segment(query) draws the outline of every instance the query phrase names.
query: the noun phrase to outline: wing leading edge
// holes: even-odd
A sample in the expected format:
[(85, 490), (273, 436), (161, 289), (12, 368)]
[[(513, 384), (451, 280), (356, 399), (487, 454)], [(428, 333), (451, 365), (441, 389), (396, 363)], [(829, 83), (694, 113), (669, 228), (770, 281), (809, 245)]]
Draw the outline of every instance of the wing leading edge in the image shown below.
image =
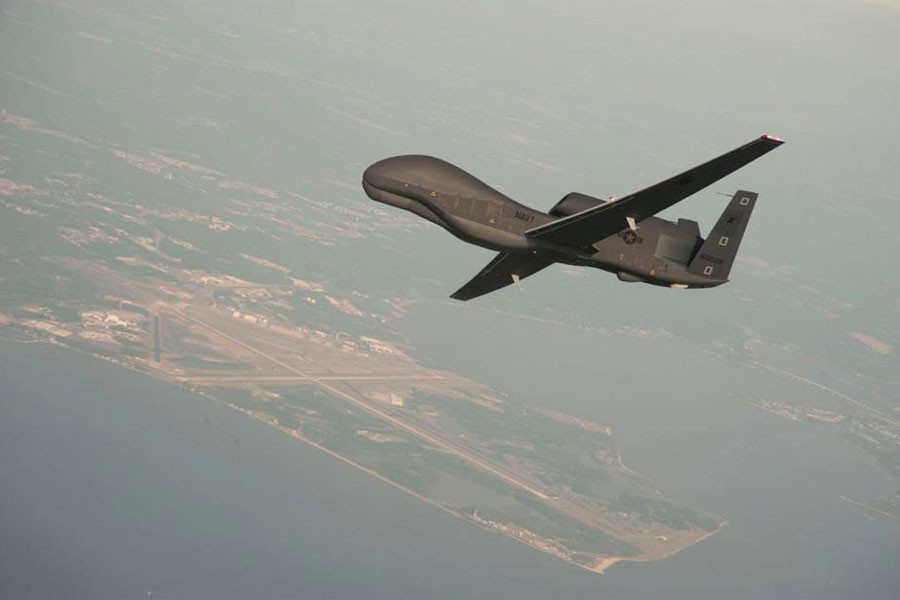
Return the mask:
[(692, 195), (781, 145), (783, 141), (774, 137), (764, 135), (747, 144), (675, 176), (634, 193), (612, 201), (526, 231), (527, 236), (566, 246), (587, 247), (630, 226), (629, 219), (636, 223), (657, 213)]
[(471, 280), (453, 294), (451, 298), (464, 301), (492, 292), (525, 278), (556, 262), (539, 255), (524, 253), (513, 253), (501, 252)]

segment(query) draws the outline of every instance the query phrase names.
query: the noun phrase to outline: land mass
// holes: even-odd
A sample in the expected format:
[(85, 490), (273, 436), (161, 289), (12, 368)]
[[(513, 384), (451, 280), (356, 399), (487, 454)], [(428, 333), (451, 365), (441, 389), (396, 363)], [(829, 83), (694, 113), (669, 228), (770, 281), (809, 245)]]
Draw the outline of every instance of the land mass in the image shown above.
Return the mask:
[[(190, 157), (103, 141), (93, 142), (11, 111), (0, 110), (0, 125), (6, 137), (0, 149), (0, 207), (5, 219), (0, 251), (0, 327), (105, 357), (216, 399), (468, 521), (598, 573), (620, 560), (663, 559), (710, 536), (727, 522), (723, 518), (680, 505), (624, 464), (610, 426), (523, 402), (457, 374), (420, 364), (413, 349), (391, 324), (403, 316), (410, 299), (391, 293), (360, 293), (345, 265), (377, 245), (386, 263), (376, 279), (388, 290), (409, 287), (390, 280), (414, 257), (396, 254), (387, 241), (398, 232), (413, 236), (420, 223), (390, 215), (350, 194), (337, 203), (248, 181)], [(849, 427), (848, 438), (894, 473), (899, 473), (900, 420), (888, 400), (865, 401), (765, 362), (765, 354), (782, 350), (748, 327), (744, 344), (707, 343), (703, 350), (819, 390), (834, 402), (822, 407), (796, 406), (765, 398), (744, 399), (750, 405), (788, 419)], [(118, 193), (114, 182), (122, 180), (144, 191), (142, 200)], [(608, 329), (597, 334), (648, 335), (648, 330)], [(892, 513), (897, 504), (893, 499), (877, 504)], [(336, 190), (356, 189), (352, 183), (337, 181)], [(569, 325), (584, 327), (574, 315)]]
[[(317, 200), (314, 195), (245, 180), (191, 156), (106, 141), (90, 141), (27, 116), (0, 108), (0, 202), (4, 233), (0, 246), (0, 328), (102, 356), (218, 400), (466, 520), (593, 571), (601, 572), (619, 560), (660, 560), (704, 539), (725, 525), (725, 519), (677, 504), (623, 462), (611, 427), (518, 400), (455, 373), (419, 363), (415, 350), (391, 324), (403, 316), (411, 298), (390, 291), (409, 287), (396, 281), (416, 257), (396, 252), (388, 241), (399, 232), (412, 237), (421, 225), (361, 200), (353, 182), (333, 180), (332, 191), (342, 202)], [(744, 399), (751, 406), (794, 420), (849, 427), (848, 437), (893, 473), (900, 472), (897, 410), (887, 399), (861, 400), (763, 360), (781, 348), (746, 326), (743, 339), (729, 345), (715, 341), (700, 349), (828, 393), (834, 404), (820, 407), (796, 406), (765, 398)], [(344, 268), (373, 247), (380, 249), (383, 266), (377, 277), (385, 291), (360, 293), (353, 272)], [(649, 335), (663, 332), (602, 326), (601, 335)], [(140, 199), (122, 191), (121, 180), (142, 191)], [(576, 313), (566, 325), (586, 326)], [(888, 513), (897, 502), (883, 501)]]
[[(77, 320), (65, 322), (48, 317), (46, 307), (26, 307), (22, 316), (5, 318), (6, 327), (50, 337), (60, 343), (104, 356), (223, 402), (465, 520), (599, 573), (617, 561), (662, 559), (705, 538), (724, 524), (723, 519), (671, 503), (643, 477), (624, 466), (610, 428), (567, 414), (518, 403), (489, 388), (453, 373), (421, 366), (397, 344), (369, 336), (310, 329), (280, 317), (272, 308), (298, 288), (310, 294), (310, 285), (270, 286), (230, 277), (199, 276), (172, 270), (166, 281), (133, 277), (122, 269), (91, 261), (56, 257), (52, 262), (80, 279), (92, 281), (104, 290), (100, 306), (79, 309)], [(349, 300), (335, 300), (334, 305), (348, 307)]]
[[(405, 339), (390, 324), (403, 315), (407, 301), (388, 294), (375, 296), (353, 290), (351, 281), (334, 278), (355, 253), (363, 222), (369, 238), (418, 227), (413, 221), (390, 217), (374, 206), (354, 198), (338, 205), (248, 182), (197, 161), (110, 142), (91, 142), (18, 114), (1, 111), (3, 130), (32, 153), (62, 145), (62, 152), (40, 154), (41, 173), (20, 174), (33, 164), (29, 157), (5, 156), (0, 169), (0, 198), (6, 224), (0, 276), (0, 327), (102, 356), (218, 400), (360, 468), (467, 521), (583, 567), (600, 572), (618, 559), (651, 560), (667, 557), (719, 530), (725, 520), (672, 502), (648, 480), (624, 465), (610, 427), (524, 403), (460, 375), (419, 364)], [(119, 198), (102, 182), (121, 177), (146, 189), (147, 201)]]

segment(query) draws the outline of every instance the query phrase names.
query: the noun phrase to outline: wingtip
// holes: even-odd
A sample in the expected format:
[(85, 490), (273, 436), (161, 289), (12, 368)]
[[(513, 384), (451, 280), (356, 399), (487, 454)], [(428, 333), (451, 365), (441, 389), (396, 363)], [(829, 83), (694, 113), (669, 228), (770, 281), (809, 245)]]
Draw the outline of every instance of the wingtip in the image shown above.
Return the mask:
[(782, 144), (786, 141), (778, 137), (767, 134), (762, 134), (760, 139), (767, 140), (774, 142), (777, 144)]

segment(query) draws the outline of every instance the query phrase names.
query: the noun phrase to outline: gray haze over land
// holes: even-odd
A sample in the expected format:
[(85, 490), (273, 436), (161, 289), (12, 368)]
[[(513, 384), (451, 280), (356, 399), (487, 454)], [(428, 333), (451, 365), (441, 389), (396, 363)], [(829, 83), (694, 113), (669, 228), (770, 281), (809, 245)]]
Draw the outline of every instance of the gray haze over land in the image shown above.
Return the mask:
[[(340, 313), (317, 316), (333, 331), (351, 330), (398, 341), (417, 361), (471, 378), (520, 401), (611, 425), (624, 461), (678, 500), (729, 521), (722, 532), (661, 562), (618, 564), (599, 576), (465, 524), (230, 409), (72, 351), (3, 341), (0, 353), (0, 597), (172, 597), (595, 598), (892, 598), (900, 587), (900, 454), (895, 422), (900, 421), (900, 233), (900, 68), (900, 3), (887, 1), (619, 2), (52, 2), (13, 0), (0, 8), (0, 318), (35, 320), (33, 306), (57, 293), (95, 294), (88, 282), (57, 274), (58, 258), (92, 258), (58, 234), (104, 218), (95, 198), (77, 194), (62, 212), (44, 194), (64, 172), (88, 172), (93, 191), (128, 206), (171, 207), (240, 220), (223, 198), (234, 190), (261, 190), (287, 205), (324, 202), (331, 216), (309, 221), (299, 237), (255, 238), (257, 229), (200, 241), (185, 222), (180, 237), (215, 252), (184, 263), (256, 281), (266, 269), (240, 260), (241, 251), (289, 267), (292, 276), (322, 283), (337, 296), (405, 299), (404, 312), (389, 321), (356, 322)], [(662, 214), (696, 219), (706, 233), (736, 188), (759, 191), (759, 201), (729, 284), (715, 290), (684, 292), (621, 283), (604, 273), (555, 266), (515, 287), (462, 306), (445, 300), (491, 256), (397, 210), (346, 222), (339, 209), (367, 204), (358, 182), (365, 166), (388, 155), (422, 152), (450, 160), (519, 201), (545, 211), (569, 191), (619, 197), (766, 133), (787, 139), (785, 146)], [(146, 158), (163, 155), (237, 182), (211, 190), (162, 180)]]

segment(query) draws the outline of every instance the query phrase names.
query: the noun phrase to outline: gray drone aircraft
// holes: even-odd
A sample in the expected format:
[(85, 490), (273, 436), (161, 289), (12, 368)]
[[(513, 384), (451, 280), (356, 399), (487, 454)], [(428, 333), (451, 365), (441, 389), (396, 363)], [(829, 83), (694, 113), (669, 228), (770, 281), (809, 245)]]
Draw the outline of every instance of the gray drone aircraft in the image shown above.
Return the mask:
[(374, 163), (363, 173), (363, 189), (371, 199), (410, 211), (433, 222), (464, 241), (500, 252), (483, 270), (451, 296), (457, 300), (469, 300), (517, 282), (555, 263), (599, 268), (616, 274), (621, 281), (642, 282), (675, 288), (707, 288), (725, 284), (758, 194), (750, 191), (737, 191), (706, 240), (702, 239), (697, 221), (683, 219), (673, 222), (652, 216), (692, 195), (782, 144), (783, 140), (765, 134), (747, 144), (657, 184), (617, 199), (605, 200), (578, 193), (567, 194), (546, 213), (522, 205), (454, 165), (437, 158), (418, 155), (395, 156)]

